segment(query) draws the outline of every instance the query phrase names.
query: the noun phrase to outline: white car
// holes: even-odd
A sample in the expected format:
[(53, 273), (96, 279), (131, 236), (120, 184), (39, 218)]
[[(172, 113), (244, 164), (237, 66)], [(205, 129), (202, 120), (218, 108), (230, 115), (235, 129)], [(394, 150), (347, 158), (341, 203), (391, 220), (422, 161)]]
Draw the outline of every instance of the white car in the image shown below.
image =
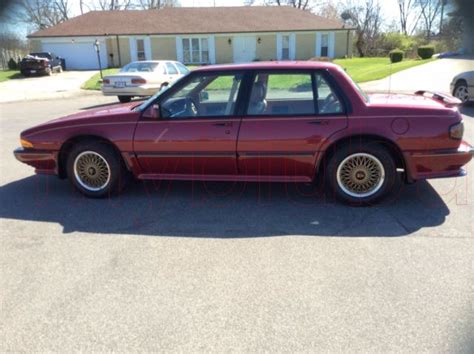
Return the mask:
[(469, 72), (465, 72), (458, 75), (454, 77), (450, 85), (450, 88), (453, 95), (459, 99), (464, 103), (474, 100), (474, 70)]
[(119, 101), (123, 103), (131, 101), (132, 97), (139, 96), (150, 96), (172, 83), (189, 72), (189, 69), (180, 62), (172, 61), (138, 61), (129, 63), (125, 66), (116, 74), (108, 75), (103, 78), (101, 90), (105, 96), (118, 96)]

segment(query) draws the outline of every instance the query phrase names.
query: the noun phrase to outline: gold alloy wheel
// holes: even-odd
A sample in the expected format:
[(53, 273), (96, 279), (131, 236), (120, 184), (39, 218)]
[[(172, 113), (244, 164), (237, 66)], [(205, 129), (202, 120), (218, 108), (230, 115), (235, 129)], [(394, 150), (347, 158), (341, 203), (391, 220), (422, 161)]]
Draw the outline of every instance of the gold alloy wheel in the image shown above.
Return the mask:
[(339, 165), (337, 169), (337, 182), (340, 188), (347, 194), (356, 198), (362, 198), (374, 195), (382, 186), (385, 179), (385, 171), (381, 162), (373, 155), (366, 153), (355, 153), (345, 158)]
[(85, 189), (92, 192), (96, 192), (105, 188), (109, 184), (111, 175), (110, 167), (104, 157), (93, 151), (84, 151), (76, 157), (73, 168), (76, 181)]

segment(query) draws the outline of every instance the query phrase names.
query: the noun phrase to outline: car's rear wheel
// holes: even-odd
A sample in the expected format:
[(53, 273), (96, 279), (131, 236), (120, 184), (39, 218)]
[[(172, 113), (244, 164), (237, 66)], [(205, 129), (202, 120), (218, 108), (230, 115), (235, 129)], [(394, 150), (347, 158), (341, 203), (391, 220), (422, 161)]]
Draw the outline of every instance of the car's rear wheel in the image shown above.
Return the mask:
[(68, 176), (75, 188), (83, 194), (89, 197), (99, 198), (109, 196), (121, 192), (128, 180), (128, 174), (120, 157), (112, 147), (103, 142), (93, 141), (85, 141), (74, 146), (69, 153), (67, 160), (67, 170)]
[(131, 101), (132, 97), (130, 96), (118, 96), (118, 100), (122, 103), (127, 103)]
[(469, 95), (467, 83), (463, 81), (459, 81), (461, 82), (456, 83), (453, 93), (453, 97), (454, 96), (459, 99), (464, 103), (467, 103), (469, 100)]
[(387, 196), (396, 184), (397, 175), (396, 166), (393, 158), (388, 151), (378, 144), (372, 143), (367, 143), (362, 145), (358, 144), (352, 145), (346, 144), (334, 153), (330, 159), (326, 171), (326, 177), (330, 187), (336, 198), (344, 202), (354, 205), (367, 205), (375, 203)]

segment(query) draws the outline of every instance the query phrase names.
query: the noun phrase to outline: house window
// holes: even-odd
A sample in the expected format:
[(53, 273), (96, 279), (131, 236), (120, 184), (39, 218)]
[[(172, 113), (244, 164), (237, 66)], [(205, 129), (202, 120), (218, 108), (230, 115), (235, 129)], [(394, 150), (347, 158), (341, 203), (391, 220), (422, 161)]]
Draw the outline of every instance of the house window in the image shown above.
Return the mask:
[(290, 45), (290, 36), (288, 35), (282, 35), (282, 52), (281, 59), (284, 60), (289, 60), (290, 58), (290, 49), (289, 51)]
[(322, 34), (321, 37), (321, 57), (328, 57), (329, 51), (328, 53), (329, 45), (329, 35), (327, 34)]
[(184, 63), (209, 63), (209, 53), (208, 38), (182, 38), (183, 54), (183, 59)]
[(145, 50), (144, 39), (138, 39), (136, 40), (137, 54), (137, 60), (141, 61), (146, 59), (145, 52)]

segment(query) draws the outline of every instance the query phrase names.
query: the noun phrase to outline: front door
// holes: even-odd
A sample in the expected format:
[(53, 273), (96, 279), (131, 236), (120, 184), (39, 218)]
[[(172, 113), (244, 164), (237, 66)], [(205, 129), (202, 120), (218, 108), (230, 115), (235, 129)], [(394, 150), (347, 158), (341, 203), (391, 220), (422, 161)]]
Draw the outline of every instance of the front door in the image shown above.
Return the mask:
[(256, 74), (253, 82), (246, 116), (242, 119), (237, 149), (239, 170), (241, 174), (250, 178), (254, 177), (262, 180), (279, 180), (310, 181), (314, 175), (317, 155), (324, 140), (337, 131), (343, 129), (347, 126), (347, 117), (340, 99), (329, 85), (323, 74), (307, 72), (290, 72), (286, 71), (281, 73), (269, 72), (263, 72)]
[[(134, 149), (142, 171), (149, 178), (202, 179), (226, 179), (237, 174), (236, 149), (236, 141), (241, 119), (236, 114), (236, 103), (240, 88), (241, 74), (229, 73), (221, 75), (209, 73), (196, 73), (191, 75), (182, 83), (178, 83), (163, 93), (157, 100), (157, 105), (150, 106), (138, 123), (134, 139)], [(159, 115), (154, 111), (159, 109)]]
[(242, 63), (251, 62), (256, 59), (256, 36), (235, 36), (233, 42), (233, 58), (235, 63)]

